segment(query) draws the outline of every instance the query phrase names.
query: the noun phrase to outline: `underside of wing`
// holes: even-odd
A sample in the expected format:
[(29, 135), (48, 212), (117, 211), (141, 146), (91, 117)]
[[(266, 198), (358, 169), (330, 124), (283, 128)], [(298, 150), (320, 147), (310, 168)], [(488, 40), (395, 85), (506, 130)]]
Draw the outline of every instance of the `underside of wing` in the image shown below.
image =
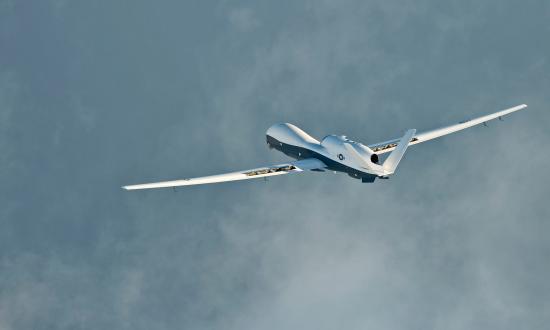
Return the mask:
[[(518, 106), (504, 110), (495, 113), (469, 120), (462, 121), (456, 124), (416, 134), (409, 144), (412, 145), (424, 142), (462, 130), (476, 125), (483, 124), (491, 120), (493, 120), (509, 114), (513, 112), (521, 110), (527, 107), (527, 105), (523, 104)], [(400, 139), (394, 139), (387, 141), (369, 145), (368, 147), (372, 149), (376, 154), (382, 154), (394, 150)]]
[(322, 161), (312, 158), (276, 165), (235, 172), (209, 176), (160, 182), (123, 186), (122, 188), (129, 190), (150, 189), (195, 185), (233, 181), (266, 177), (299, 172), (310, 170), (319, 170), (325, 168), (326, 166)]

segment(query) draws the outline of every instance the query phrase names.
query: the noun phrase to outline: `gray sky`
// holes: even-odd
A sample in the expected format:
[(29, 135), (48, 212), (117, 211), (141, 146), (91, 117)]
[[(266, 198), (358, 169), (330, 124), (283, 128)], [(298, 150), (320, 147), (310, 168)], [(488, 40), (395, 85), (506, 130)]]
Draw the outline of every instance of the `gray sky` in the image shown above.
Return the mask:
[[(550, 321), (550, 228), (548, 143), (550, 138), (550, 3), (546, 1), (327, 0), (237, 1), (158, 1), (0, 0), (0, 329), (546, 329)], [(406, 128), (428, 129), (524, 103), (529, 104), (528, 110), (494, 123), (411, 148), (393, 179), (368, 185), (340, 175), (314, 173), (253, 181), (145, 192), (122, 192), (120, 185), (203, 175), (254, 167), (287, 159), (265, 147), (265, 131), (273, 122), (292, 122), (318, 138), (331, 133), (343, 134), (368, 144), (400, 136)]]

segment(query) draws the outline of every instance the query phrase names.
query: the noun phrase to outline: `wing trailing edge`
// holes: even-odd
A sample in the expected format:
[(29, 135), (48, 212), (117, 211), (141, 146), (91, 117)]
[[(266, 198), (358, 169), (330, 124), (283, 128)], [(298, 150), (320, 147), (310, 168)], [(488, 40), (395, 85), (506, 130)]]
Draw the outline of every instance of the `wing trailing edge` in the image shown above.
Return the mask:
[(308, 170), (316, 170), (325, 168), (326, 166), (323, 162), (317, 159), (310, 158), (303, 160), (276, 165), (229, 173), (202, 177), (159, 182), (123, 186), (122, 188), (126, 190), (137, 190), (146, 189), (165, 188), (213, 183), (225, 182), (252, 179), (301, 172)]
[[(496, 119), (517, 111), (527, 108), (527, 104), (522, 104), (517, 106), (473, 119), (462, 121), (456, 124), (451, 125), (428, 131), (423, 132), (416, 134), (409, 144), (412, 145), (428, 141), (440, 137), (471, 127), (488, 122), (488, 121)], [(394, 139), (387, 141), (369, 145), (368, 147), (372, 149), (376, 154), (381, 154), (389, 152), (395, 149), (400, 139)]]

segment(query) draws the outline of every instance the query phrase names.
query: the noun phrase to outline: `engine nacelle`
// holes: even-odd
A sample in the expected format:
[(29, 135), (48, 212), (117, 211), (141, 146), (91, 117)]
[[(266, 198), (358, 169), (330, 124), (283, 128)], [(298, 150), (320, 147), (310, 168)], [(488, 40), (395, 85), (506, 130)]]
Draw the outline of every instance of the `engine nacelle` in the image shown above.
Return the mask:
[(377, 154), (373, 153), (372, 153), (370, 157), (371, 161), (372, 162), (376, 164), (379, 164), (379, 158)]
[[(349, 161), (362, 162), (369, 162), (375, 164), (379, 163), (379, 156), (366, 146), (360, 143), (350, 140), (346, 136), (332, 135), (328, 135), (321, 140), (321, 144), (333, 157), (337, 157), (341, 161), (347, 160), (345, 159), (350, 157)], [(350, 146), (353, 150), (349, 150)]]

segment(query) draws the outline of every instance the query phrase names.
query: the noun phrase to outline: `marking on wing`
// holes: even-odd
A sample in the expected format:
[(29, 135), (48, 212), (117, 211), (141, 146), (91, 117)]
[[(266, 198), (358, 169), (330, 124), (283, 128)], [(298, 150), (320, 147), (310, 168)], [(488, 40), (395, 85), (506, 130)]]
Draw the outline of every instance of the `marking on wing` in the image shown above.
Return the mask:
[(267, 174), (279, 172), (288, 172), (298, 169), (293, 165), (289, 165), (285, 166), (268, 168), (267, 168), (256, 170), (246, 172), (242, 173), (248, 176), (254, 176)]
[[(398, 141), (396, 142), (395, 142), (387, 144), (373, 148), (371, 149), (375, 152), (379, 152), (387, 149), (394, 148), (396, 147), (399, 141)], [(417, 139), (416, 137), (412, 139), (410, 143), (418, 141), (418, 137)]]

